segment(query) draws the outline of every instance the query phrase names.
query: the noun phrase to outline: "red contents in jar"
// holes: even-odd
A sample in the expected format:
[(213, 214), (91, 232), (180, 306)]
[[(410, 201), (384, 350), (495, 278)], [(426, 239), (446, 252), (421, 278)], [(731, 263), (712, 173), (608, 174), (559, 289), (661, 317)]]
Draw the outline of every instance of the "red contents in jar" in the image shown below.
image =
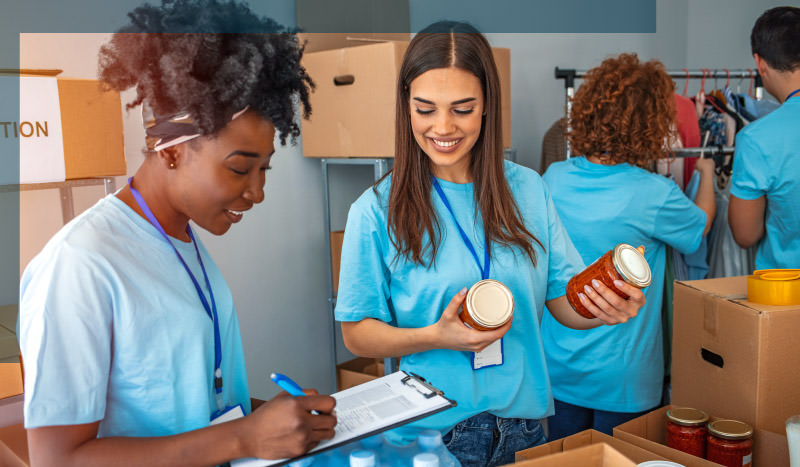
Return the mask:
[(612, 249), (597, 260), (580, 273), (575, 276), (568, 282), (566, 292), (567, 299), (570, 304), (577, 313), (586, 318), (591, 319), (596, 318), (581, 302), (578, 296), (578, 292), (585, 294), (584, 286), (591, 286), (591, 281), (595, 279), (604, 284), (622, 298), (627, 299), (628, 295), (622, 292), (613, 285), (614, 280), (623, 280), (614, 265), (613, 260), (613, 254), (614, 250)]
[(752, 467), (752, 447), (753, 443), (751, 438), (735, 440), (725, 439), (709, 434), (707, 438), (707, 460), (712, 461), (727, 467)]
[(705, 426), (683, 426), (668, 420), (666, 423), (667, 436), (666, 443), (669, 447), (697, 456), (701, 458), (705, 458), (706, 452), (706, 439), (707, 431)]

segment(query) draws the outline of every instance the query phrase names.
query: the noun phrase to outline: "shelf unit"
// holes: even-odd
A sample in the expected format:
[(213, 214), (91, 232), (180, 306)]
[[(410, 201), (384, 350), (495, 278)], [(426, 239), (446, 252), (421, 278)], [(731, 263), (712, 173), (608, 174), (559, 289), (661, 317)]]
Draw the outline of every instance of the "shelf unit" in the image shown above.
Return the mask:
[[(322, 158), (321, 162), (324, 204), (324, 215), (326, 258), (331, 258), (331, 229), (329, 166), (373, 166), (373, 181), (377, 181), (389, 171), (393, 158)], [(333, 288), (333, 277), (331, 271), (328, 267), (328, 307), (329, 333), (331, 337), (331, 353), (333, 362), (332, 379), (335, 388), (338, 382), (337, 371), (338, 360), (337, 353), (337, 338), (334, 311), (336, 304), (336, 292)], [(385, 373), (390, 374), (397, 370), (395, 358), (385, 358), (384, 363)]]
[(58, 189), (60, 193), (62, 216), (64, 225), (75, 217), (74, 208), (74, 202), (72, 194), (72, 189), (77, 187), (94, 186), (104, 185), (106, 195), (116, 192), (116, 182), (115, 178), (111, 176), (103, 177), (69, 180), (58, 182), (0, 185), (0, 193), (49, 189)]

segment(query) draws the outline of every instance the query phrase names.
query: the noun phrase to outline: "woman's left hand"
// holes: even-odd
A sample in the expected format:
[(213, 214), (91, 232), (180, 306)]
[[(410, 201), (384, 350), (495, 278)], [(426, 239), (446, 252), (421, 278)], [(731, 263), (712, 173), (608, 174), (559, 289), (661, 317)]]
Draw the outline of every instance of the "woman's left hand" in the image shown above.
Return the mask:
[(629, 296), (628, 299), (624, 299), (599, 281), (593, 279), (591, 287), (587, 287), (582, 294), (579, 294), (582, 304), (605, 325), (613, 325), (623, 323), (636, 316), (645, 303), (645, 296), (640, 289), (620, 280), (615, 280), (614, 285), (617, 289)]

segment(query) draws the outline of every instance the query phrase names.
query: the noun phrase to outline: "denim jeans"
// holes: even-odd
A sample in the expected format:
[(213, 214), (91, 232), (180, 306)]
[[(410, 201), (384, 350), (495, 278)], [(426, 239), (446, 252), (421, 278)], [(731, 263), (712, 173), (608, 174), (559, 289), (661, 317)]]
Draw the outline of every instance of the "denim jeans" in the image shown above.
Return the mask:
[(591, 428), (611, 436), (614, 427), (652, 411), (652, 409), (641, 412), (630, 413), (626, 412), (614, 412), (591, 409), (570, 404), (559, 400), (555, 400), (555, 414), (548, 419), (548, 439), (553, 441)]
[(453, 429), (444, 435), (443, 440), (448, 450), (457, 457), (463, 467), (490, 467), (513, 463), (516, 452), (544, 443), (546, 439), (540, 421), (532, 419), (504, 418), (499, 418), (487, 412), (483, 412), (458, 423)]

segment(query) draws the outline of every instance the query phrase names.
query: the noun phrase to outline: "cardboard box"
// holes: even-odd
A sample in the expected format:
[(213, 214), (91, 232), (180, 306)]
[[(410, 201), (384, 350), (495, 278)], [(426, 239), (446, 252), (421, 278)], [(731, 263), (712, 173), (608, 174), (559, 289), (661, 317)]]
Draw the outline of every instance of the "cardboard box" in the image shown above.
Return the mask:
[(2, 399), (19, 395), (23, 393), (23, 388), (22, 373), (20, 363), (0, 363), (0, 399)]
[(676, 282), (674, 289), (672, 380), (672, 399), (675, 404), (699, 408), (718, 417), (741, 420), (754, 426), (754, 465), (788, 466), (788, 448), (785, 436), (785, 420), (800, 412), (800, 372), (795, 361), (800, 352), (800, 306), (772, 306), (746, 301), (746, 276), (695, 281)]
[(613, 437), (657, 454), (669, 460), (682, 464), (687, 467), (719, 467), (718, 464), (666, 446), (666, 428), (665, 423), (667, 410), (672, 406), (666, 406), (627, 422), (613, 429)]
[(775, 306), (752, 303), (746, 300), (746, 276), (737, 277), (696, 281), (676, 282), (674, 290), (674, 321), (672, 372), (672, 397), (676, 403), (701, 408), (718, 416), (742, 420), (758, 428), (779, 433), (785, 432), (785, 419), (800, 412), (800, 371), (796, 361), (800, 351), (800, 306)]
[[(614, 428), (614, 437), (660, 455), (689, 467), (718, 467), (718, 464), (681, 452), (666, 446), (666, 429), (665, 425), (666, 413), (671, 406), (667, 406), (655, 410), (647, 414)], [(788, 448), (786, 436), (764, 430), (755, 429), (753, 440), (753, 466), (784, 467), (789, 467)], [(710, 414), (712, 421), (722, 418), (714, 414)]]
[(377, 359), (360, 357), (337, 365), (337, 390), (340, 391), (375, 379), (384, 375), (384, 364), (383, 359)]
[[(310, 120), (302, 120), (302, 143), (304, 157), (352, 157), (381, 158), (394, 156), (394, 134), (396, 81), (408, 42), (384, 42), (375, 44), (309, 53), (303, 56), (303, 66), (317, 85), (310, 97), (313, 113)], [(511, 147), (510, 49), (493, 48), (501, 84), (503, 127), (503, 147)]]
[(331, 268), (332, 274), (333, 291), (334, 295), (338, 295), (338, 285), (341, 255), (344, 231), (335, 231), (330, 233)]
[(516, 466), (533, 467), (636, 467), (636, 463), (628, 459), (606, 443), (603, 443), (591, 445), (568, 451), (549, 455), (531, 460), (527, 460), (515, 463)]
[(0, 447), (0, 461), (0, 465), (4, 465), (14, 466), (19, 465), (12, 462), (20, 460), (24, 462), (24, 465), (29, 465), (29, 459), (27, 439), (27, 433), (22, 424), (18, 424), (0, 428), (0, 443), (4, 444), (13, 455), (11, 455)]
[(19, 90), (19, 109), (6, 108), (0, 111), (0, 151), (5, 154), (19, 154), (19, 178), (10, 173), (1, 177), (0, 184), (33, 183), (43, 183), (102, 176), (126, 175), (121, 102), (119, 92), (103, 91), (96, 80), (73, 79), (35, 76), (2, 76), (0, 83), (2, 87), (16, 86)]
[(516, 462), (526, 460), (540, 458), (551, 454), (569, 451), (586, 446), (603, 443), (609, 445), (622, 454), (628, 459), (637, 463), (654, 460), (672, 460), (671, 458), (648, 451), (642, 448), (624, 441), (617, 439), (595, 430), (589, 429), (567, 437), (525, 450), (516, 453)]
[(359, 32), (357, 33), (298, 33), (298, 41), (305, 47), (304, 52), (306, 54), (320, 51), (367, 45), (390, 41), (409, 42), (411, 38), (409, 33), (369, 33)]

